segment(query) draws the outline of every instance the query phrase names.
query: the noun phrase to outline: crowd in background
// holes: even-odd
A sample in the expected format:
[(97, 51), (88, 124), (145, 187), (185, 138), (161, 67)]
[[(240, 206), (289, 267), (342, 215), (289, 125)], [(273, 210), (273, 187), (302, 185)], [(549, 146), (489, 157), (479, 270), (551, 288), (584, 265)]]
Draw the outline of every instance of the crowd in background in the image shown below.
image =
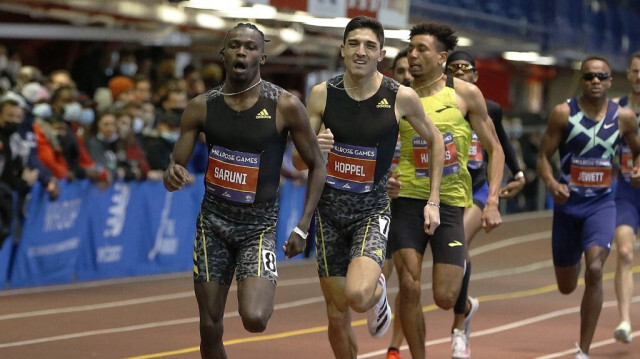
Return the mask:
[[(14, 208), (21, 207), (31, 186), (38, 180), (53, 201), (60, 193), (59, 180), (88, 179), (104, 189), (117, 180), (133, 181), (148, 180), (159, 181), (168, 165), (173, 146), (179, 136), (181, 115), (190, 99), (216, 86), (221, 82), (223, 75), (219, 66), (212, 64), (199, 69), (192, 65), (182, 68), (182, 77), (176, 77), (175, 61), (171, 59), (152, 64), (138, 58), (133, 52), (121, 51), (113, 64), (107, 67), (96, 67), (89, 57), (71, 71), (61, 69), (45, 74), (37, 67), (20, 64), (19, 53), (9, 54), (4, 46), (0, 45), (0, 192), (4, 213), (14, 213)], [(536, 196), (538, 191), (535, 174), (535, 160), (537, 151), (536, 134), (525, 137), (520, 149), (528, 183), (521, 196), (507, 204), (507, 211), (537, 210)], [(206, 172), (208, 153), (203, 137), (195, 149), (188, 169), (191, 174)], [(282, 169), (283, 180), (289, 178), (300, 184), (306, 180), (305, 174), (293, 170), (286, 157)], [(516, 145), (522, 133), (522, 124), (506, 119), (505, 126)], [(12, 220), (8, 215), (1, 215), (0, 226), (6, 233)], [(303, 100), (303, 95), (291, 89)]]

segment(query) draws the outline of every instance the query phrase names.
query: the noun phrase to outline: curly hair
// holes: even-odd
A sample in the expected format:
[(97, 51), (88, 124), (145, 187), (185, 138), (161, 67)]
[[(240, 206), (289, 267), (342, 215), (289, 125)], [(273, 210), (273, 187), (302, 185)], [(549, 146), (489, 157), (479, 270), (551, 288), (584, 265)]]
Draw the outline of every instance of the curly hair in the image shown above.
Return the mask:
[(410, 39), (418, 35), (430, 35), (437, 39), (440, 51), (452, 51), (456, 46), (459, 38), (455, 35), (455, 31), (448, 25), (434, 22), (429, 22), (427, 23), (423, 23), (413, 26), (410, 31)]

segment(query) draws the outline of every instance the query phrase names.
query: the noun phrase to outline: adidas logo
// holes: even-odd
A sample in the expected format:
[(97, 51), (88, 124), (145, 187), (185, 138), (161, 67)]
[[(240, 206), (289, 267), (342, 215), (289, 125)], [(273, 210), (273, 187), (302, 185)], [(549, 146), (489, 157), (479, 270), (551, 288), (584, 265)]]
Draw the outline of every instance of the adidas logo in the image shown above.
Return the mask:
[(267, 111), (268, 110), (264, 109), (263, 110), (259, 112), (256, 116), (256, 119), (271, 119), (271, 117)]
[(383, 254), (382, 249), (376, 249), (375, 251), (374, 249), (374, 254), (380, 258), (383, 258)]
[(386, 98), (384, 98), (377, 104), (376, 108), (391, 108), (391, 107)]

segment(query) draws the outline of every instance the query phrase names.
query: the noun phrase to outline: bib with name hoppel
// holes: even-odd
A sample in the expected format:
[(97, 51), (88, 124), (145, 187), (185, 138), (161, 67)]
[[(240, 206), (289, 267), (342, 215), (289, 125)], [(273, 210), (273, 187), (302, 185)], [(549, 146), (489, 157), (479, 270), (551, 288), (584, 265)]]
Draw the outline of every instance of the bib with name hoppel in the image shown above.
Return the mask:
[(369, 147), (355, 146), (336, 142), (329, 154), (328, 158), (326, 184), (334, 188), (350, 192), (361, 193), (369, 192), (373, 189), (376, 164), (377, 150), (375, 147)]
[(206, 188), (207, 192), (217, 196), (231, 201), (250, 204), (255, 201), (258, 180), (260, 161), (260, 155), (256, 154), (234, 151), (218, 146), (212, 146), (209, 156), (209, 164), (206, 176)]

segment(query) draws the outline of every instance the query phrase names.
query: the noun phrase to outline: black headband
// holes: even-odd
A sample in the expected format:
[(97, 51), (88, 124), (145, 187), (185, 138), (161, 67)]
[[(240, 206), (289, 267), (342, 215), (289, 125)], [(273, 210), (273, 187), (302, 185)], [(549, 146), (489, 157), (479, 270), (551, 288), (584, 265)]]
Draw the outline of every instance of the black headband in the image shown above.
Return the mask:
[(464, 51), (453, 51), (448, 57), (446, 65), (448, 65), (454, 61), (462, 60), (465, 61), (469, 62), (471, 65), (475, 67), (475, 61), (473, 57), (468, 53)]

